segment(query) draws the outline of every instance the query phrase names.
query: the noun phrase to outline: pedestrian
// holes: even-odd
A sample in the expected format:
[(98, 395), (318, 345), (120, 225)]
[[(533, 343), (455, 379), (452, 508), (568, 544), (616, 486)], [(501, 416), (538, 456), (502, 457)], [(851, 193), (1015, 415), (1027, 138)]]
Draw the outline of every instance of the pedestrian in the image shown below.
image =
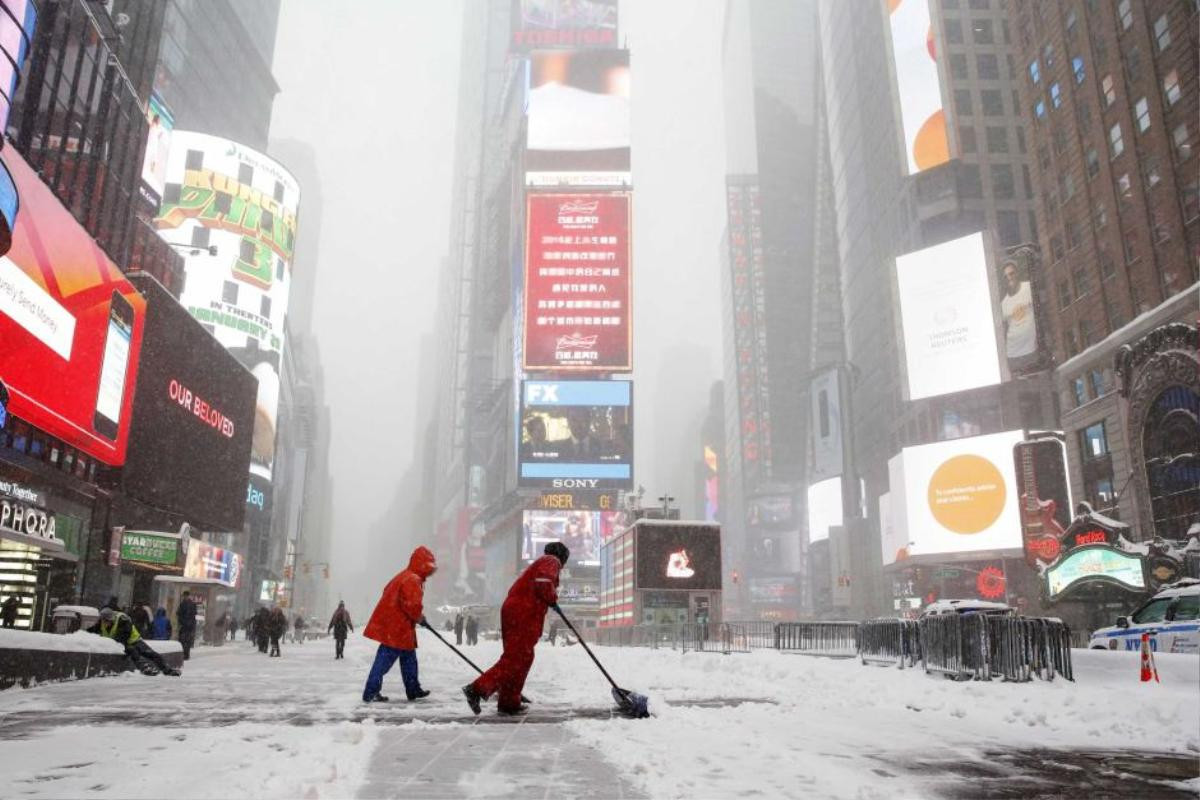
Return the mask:
[(239, 625), (236, 615), (231, 614), (229, 620), (229, 633), (231, 642), (236, 640), (236, 635)]
[(269, 614), (267, 625), (270, 639), (270, 657), (281, 657), (280, 644), (280, 639), (286, 635), (288, 627), (287, 617), (281, 608), (275, 606)]
[(145, 643), (129, 615), (106, 606), (100, 611), (99, 620), (90, 630), (104, 637), (112, 639), (124, 647), (126, 655), (138, 669), (144, 672), (143, 663), (148, 660), (157, 666), (161, 673), (172, 676), (180, 676), (180, 671), (169, 666), (159, 653)]
[(464, 628), (464, 620), (461, 613), (457, 613), (454, 622), (454, 631), (456, 638), (456, 643), (459, 647), (462, 645), (462, 639)]
[(558, 623), (556, 620), (551, 622), (549, 629), (548, 642), (552, 646), (556, 644), (556, 640), (558, 631)]
[(148, 607), (143, 603), (135, 601), (132, 608), (129, 613), (130, 618), (142, 638), (148, 638), (152, 620), (152, 616)]
[(197, 608), (190, 595), (190, 591), (184, 590), (181, 596), (180, 602), (176, 610), (176, 617), (178, 632), (178, 639), (183, 649), (183, 660), (189, 660), (191, 650), (194, 645), (197, 622)]
[(398, 658), (407, 698), (411, 701), (428, 696), (430, 692), (421, 688), (418, 671), (416, 624), (428, 625), (423, 614), (423, 593), (425, 580), (438, 569), (434, 555), (427, 547), (419, 546), (413, 551), (407, 568), (395, 576), (385, 587), (364, 631), (364, 636), (380, 643), (363, 692), (363, 702), (387, 702), (388, 698), (381, 694), (383, 678)]
[(165, 608), (160, 607), (156, 610), (154, 619), (151, 625), (151, 633), (149, 638), (156, 640), (170, 640), (172, 633), (172, 627)]
[(256, 612), (253, 620), (253, 624), (255, 632), (255, 642), (260, 653), (268, 653), (269, 629), (269, 621), (270, 613), (264, 606), (260, 606)]
[(121, 611), (118, 597), (115, 595), (111, 595), (104, 607), (106, 608), (110, 608), (117, 611)]
[(340, 601), (333, 615), (327, 628), (327, 633), (332, 630), (335, 642), (335, 659), (343, 659), (345, 641), (347, 637), (347, 631), (353, 632), (353, 627), (350, 616), (345, 607), (344, 601)]
[(465, 625), (465, 630), (467, 638), (467, 644), (472, 646), (477, 644), (478, 638), (478, 622), (472, 615), (468, 615)]
[(7, 599), (0, 605), (0, 619), (4, 628), (14, 628), (18, 613), (20, 602), (16, 595), (9, 595)]
[(490, 669), (462, 690), (473, 713), (480, 714), (480, 702), (499, 692), (497, 708), (500, 713), (511, 714), (521, 713), (525, 708), (520, 702), (522, 689), (534, 659), (534, 649), (542, 634), (547, 610), (552, 607), (557, 608), (557, 591), (560, 571), (569, 558), (569, 550), (563, 543), (555, 541), (545, 546), (543, 555), (529, 565), (512, 585), (501, 609), (501, 631), (503, 650), (501, 657)]
[(304, 639), (306, 624), (302, 615), (298, 614), (295, 618), (294, 625), (293, 642), (303, 643)]

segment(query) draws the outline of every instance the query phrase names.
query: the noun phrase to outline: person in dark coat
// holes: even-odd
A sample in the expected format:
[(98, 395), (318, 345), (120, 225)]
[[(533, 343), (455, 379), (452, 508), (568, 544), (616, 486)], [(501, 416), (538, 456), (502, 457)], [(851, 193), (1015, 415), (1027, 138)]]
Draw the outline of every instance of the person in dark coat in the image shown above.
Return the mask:
[(0, 606), (0, 620), (5, 628), (14, 628), (20, 604), (18, 598), (14, 595), (10, 595)]
[(176, 616), (178, 635), (178, 639), (183, 649), (183, 660), (190, 660), (190, 649), (194, 646), (197, 624), (197, 607), (190, 595), (190, 591), (185, 590), (182, 594), (180, 602), (176, 610)]
[(236, 635), (239, 625), (236, 615), (231, 614), (229, 618), (229, 629), (230, 641), (234, 641), (236, 639)]
[(501, 713), (514, 714), (525, 710), (520, 701), (522, 689), (534, 659), (534, 648), (542, 635), (547, 609), (557, 606), (557, 592), (560, 571), (569, 558), (569, 549), (560, 542), (549, 542), (544, 549), (544, 555), (532, 563), (513, 584), (501, 609), (501, 633), (504, 651), (496, 664), (462, 690), (473, 713), (480, 714), (480, 702), (499, 692), (497, 708)]
[(148, 660), (156, 665), (162, 674), (179, 677), (180, 671), (169, 666), (159, 653), (145, 643), (142, 639), (130, 616), (107, 607), (101, 610), (97, 623), (89, 631), (111, 639), (124, 647), (126, 656), (141, 670), (144, 661)]
[(386, 702), (388, 698), (381, 694), (383, 677), (399, 659), (406, 695), (410, 701), (428, 696), (429, 692), (420, 686), (418, 671), (416, 625), (427, 625), (423, 612), (423, 593), (425, 580), (437, 570), (435, 555), (427, 548), (419, 545), (412, 553), (408, 568), (397, 574), (385, 587), (364, 631), (364, 636), (380, 643), (363, 692), (363, 702)]
[(295, 618), (294, 625), (293, 642), (302, 644), (304, 641), (306, 623), (302, 615), (297, 614)]
[(148, 608), (142, 603), (135, 601), (132, 608), (129, 613), (129, 616), (142, 638), (148, 638), (150, 634), (150, 627), (152, 619)]
[(170, 640), (172, 633), (172, 627), (164, 607), (160, 607), (156, 610), (154, 619), (151, 625), (151, 631), (150, 638), (157, 640)]
[(268, 617), (267, 627), (270, 638), (270, 651), (269, 656), (274, 657), (281, 657), (280, 644), (280, 640), (285, 636), (288, 629), (288, 621), (284, 612), (277, 606), (272, 609)]
[(121, 610), (118, 597), (115, 595), (111, 595), (104, 608), (109, 608), (117, 611)]
[(478, 641), (478, 622), (472, 615), (468, 615), (465, 624), (465, 631), (468, 645), (475, 645)]
[(462, 638), (464, 630), (464, 620), (460, 612), (454, 620), (454, 631), (456, 638), (456, 644), (460, 646), (462, 645)]
[(270, 611), (261, 605), (257, 611), (256, 611), (251, 623), (254, 631), (254, 639), (258, 649), (262, 653), (268, 653), (269, 633), (269, 623)]
[(332, 630), (335, 643), (335, 659), (344, 659), (344, 646), (348, 631), (353, 632), (353, 627), (350, 616), (344, 605), (344, 601), (340, 601), (333, 615), (327, 628), (327, 633)]

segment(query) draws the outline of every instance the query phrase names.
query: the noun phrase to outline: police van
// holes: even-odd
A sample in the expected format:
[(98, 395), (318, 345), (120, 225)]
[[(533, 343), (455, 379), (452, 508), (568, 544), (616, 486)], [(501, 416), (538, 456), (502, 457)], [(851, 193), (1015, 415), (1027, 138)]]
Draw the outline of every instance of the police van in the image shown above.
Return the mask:
[(1151, 649), (1161, 652), (1200, 654), (1200, 579), (1183, 579), (1165, 587), (1128, 617), (1118, 617), (1115, 626), (1098, 629), (1092, 633), (1088, 646), (1092, 649), (1119, 650), (1140, 650), (1142, 633), (1149, 633)]

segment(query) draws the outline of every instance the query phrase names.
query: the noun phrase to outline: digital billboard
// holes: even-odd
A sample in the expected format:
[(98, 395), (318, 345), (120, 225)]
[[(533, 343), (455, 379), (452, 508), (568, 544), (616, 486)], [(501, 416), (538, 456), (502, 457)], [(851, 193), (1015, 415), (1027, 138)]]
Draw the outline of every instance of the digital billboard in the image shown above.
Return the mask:
[(801, 527), (796, 500), (791, 492), (753, 496), (746, 500), (747, 546), (747, 563), (754, 574), (765, 575), (796, 572), (800, 569)]
[(548, 50), (532, 53), (528, 67), (526, 180), (529, 185), (546, 186), (617, 186), (629, 184), (631, 143), (629, 51), (624, 50)]
[(104, 463), (114, 465), (124, 464), (146, 304), (122, 273), (13, 148), (3, 148), (0, 157), (11, 174), (22, 204), (9, 252), (0, 259), (0, 378), (11, 393), (7, 411), (33, 424)]
[(667, 521), (641, 522), (634, 526), (636, 558), (636, 589), (718, 590), (722, 588), (720, 528), (710, 524), (695, 524)]
[(126, 493), (141, 500), (179, 513), (208, 530), (241, 531), (247, 504), (245, 494), (257, 393), (257, 380), (154, 279), (144, 275), (130, 278), (146, 299), (145, 328), (130, 434), (130, 451), (121, 477)]
[(1000, 291), (1000, 312), (1003, 352), (1011, 375), (1022, 375), (1044, 367), (1044, 349), (1041, 342), (1040, 309), (1037, 303), (1038, 294), (1032, 286), (1032, 275), (1039, 267), (1040, 258), (1036, 247), (1028, 244), (1008, 249), (1001, 260), (997, 280)]
[(525, 561), (532, 561), (542, 555), (546, 544), (555, 541), (563, 542), (570, 549), (570, 563), (583, 566), (598, 566), (600, 562), (600, 550), (603, 534), (606, 527), (611, 531), (613, 519), (618, 512), (584, 511), (560, 511), (526, 510), (523, 514), (522, 547), (521, 557)]
[(812, 484), (808, 489), (808, 539), (810, 543), (828, 538), (830, 527), (843, 525), (842, 481), (839, 476)]
[(617, 43), (618, 0), (513, 0), (511, 51), (521, 53), (533, 50), (545, 50), (559, 48), (583, 49), (588, 48), (615, 48)]
[(889, 462), (889, 504), (892, 518), (890, 534), (883, 537), (883, 562), (893, 564), (899, 555), (909, 557), (977, 552), (1016, 551), (1023, 547), (1017, 487), (1013, 463), (1013, 447), (1025, 437), (1021, 431), (999, 433), (905, 448)]
[(633, 450), (632, 383), (628, 381), (528, 380), (521, 385), (521, 435), (519, 454), (519, 486), (561, 489), (611, 489), (632, 487)]
[(809, 480), (815, 482), (841, 475), (843, 470), (842, 414), (840, 398), (839, 370), (835, 368), (824, 371), (816, 376), (810, 384), (810, 426), (811, 460)]
[(15, 97), (21, 71), (30, 48), (37, 24), (37, 9), (33, 0), (3, 0), (0, 4), (0, 67), (0, 132), (7, 130), (7, 123), (12, 103)]
[(938, 52), (930, 15), (929, 0), (888, 0), (888, 6), (894, 71), (901, 118), (907, 169), (912, 174), (947, 162), (950, 157), (948, 143), (946, 117), (943, 107), (938, 69)]
[(197, 251), (185, 251), (185, 281), (179, 302), (259, 380), (249, 470), (269, 486), (273, 465), (285, 320), (291, 283), (299, 197), (298, 183), (284, 167), (261, 153), (226, 139), (196, 132), (175, 130), (172, 136), (163, 199), (155, 225), (165, 240), (197, 245)]
[(234, 551), (221, 548), (193, 539), (188, 544), (183, 577), (204, 580), (212, 580), (231, 588), (238, 588), (242, 569), (242, 557)]
[(166, 183), (167, 163), (171, 148), (171, 138), (174, 126), (173, 114), (162, 99), (157, 93), (152, 93), (147, 105), (146, 114), (149, 127), (146, 147), (141, 172), (140, 191), (148, 206), (156, 213), (159, 209)]
[(997, 343), (997, 335), (983, 234), (976, 233), (900, 256), (895, 261), (900, 303), (909, 399), (914, 400), (997, 384), (1002, 380)]
[(1101, 581), (1130, 591), (1141, 592), (1146, 591), (1147, 585), (1143, 558), (1122, 552), (1107, 545), (1094, 545), (1075, 550), (1060, 562), (1045, 571), (1049, 600), (1059, 600), (1077, 584), (1083, 581)]
[(1072, 506), (1070, 496), (1065, 444), (1061, 438), (1044, 436), (1019, 443), (1013, 448), (1014, 467), (1020, 492), (1019, 505), (1026, 563), (1034, 567), (1038, 561), (1052, 563), (1062, 550), (1062, 539), (1071, 523)]
[(524, 305), (525, 313), (523, 356), (525, 370), (626, 371), (632, 369), (631, 296), (631, 196), (627, 193), (599, 194), (532, 194), (528, 195)]

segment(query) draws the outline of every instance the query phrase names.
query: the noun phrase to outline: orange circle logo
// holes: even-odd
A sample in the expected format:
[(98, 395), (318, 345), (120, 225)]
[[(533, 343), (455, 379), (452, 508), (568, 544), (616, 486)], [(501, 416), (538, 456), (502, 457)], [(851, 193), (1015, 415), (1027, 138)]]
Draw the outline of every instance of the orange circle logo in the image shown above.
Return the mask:
[(969, 535), (985, 531), (996, 522), (1003, 510), (1007, 493), (1003, 477), (998, 468), (985, 458), (969, 454), (952, 457), (935, 470), (929, 482), (927, 499), (934, 518), (944, 527), (956, 533)]

